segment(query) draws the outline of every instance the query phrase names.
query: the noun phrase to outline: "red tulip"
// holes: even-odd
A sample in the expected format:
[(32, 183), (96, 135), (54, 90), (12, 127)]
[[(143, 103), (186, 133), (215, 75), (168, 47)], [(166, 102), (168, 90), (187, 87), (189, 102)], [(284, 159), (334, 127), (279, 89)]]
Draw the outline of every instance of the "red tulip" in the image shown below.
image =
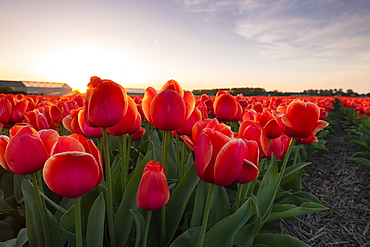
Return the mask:
[(140, 129), (136, 132), (132, 134), (129, 135), (132, 136), (133, 140), (136, 141), (141, 139), (144, 135), (146, 131), (146, 129), (142, 127), (140, 127)]
[(273, 153), (276, 158), (276, 159), (280, 159), (287, 151), (289, 146), (290, 139), (288, 136), (284, 135), (274, 139), (271, 139), (268, 145), (268, 147), (266, 155), (267, 158), (271, 159)]
[(18, 129), (18, 132), (6, 143), (7, 138), (3, 138), (0, 144), (2, 146), (0, 149), (3, 150), (2, 158), (0, 158), (4, 163), (2, 165), (5, 169), (14, 173), (22, 175), (26, 175), (34, 173), (38, 171), (43, 168), (45, 161), (49, 158), (49, 153), (47, 149), (38, 134), (38, 133), (28, 126)]
[(98, 77), (92, 76), (90, 82), (88, 85), (88, 89), (86, 93), (85, 110), (85, 120), (87, 124), (93, 127), (109, 127), (117, 124), (121, 119), (126, 112), (128, 104), (127, 103), (127, 95), (125, 89), (120, 85), (110, 80), (102, 80)]
[(204, 119), (206, 120), (202, 120), (195, 123), (192, 129), (192, 133), (190, 137), (186, 135), (182, 135), (180, 136), (189, 147), (194, 151), (199, 137), (203, 129), (208, 128), (220, 132), (225, 135), (233, 139), (234, 135), (234, 134), (229, 126), (223, 123), (220, 124), (217, 119)]
[(175, 130), (178, 135), (188, 135), (188, 136), (192, 135), (192, 129), (195, 123), (201, 120), (202, 120), (202, 115), (201, 111), (197, 108), (194, 108), (193, 112), (190, 116), (185, 122), (183, 122), (185, 123)]
[(242, 139), (233, 139), (221, 133), (210, 128), (204, 128), (198, 138), (195, 150), (195, 165), (196, 171), (199, 177), (206, 182), (215, 184), (221, 186), (227, 186), (237, 179), (242, 170), (247, 151), (247, 147), (245, 143)]
[(259, 162), (259, 150), (257, 142), (253, 141), (247, 141), (245, 142), (246, 146), (245, 155), (243, 164), (242, 169), (239, 175), (236, 179), (235, 182), (243, 184), (248, 183), (252, 181), (258, 177), (259, 173), (259, 168), (258, 170)]
[(48, 187), (54, 192), (65, 197), (72, 198), (76, 198), (88, 192), (100, 184), (102, 180), (102, 170), (93, 155), (83, 152), (62, 152), (64, 153), (59, 153), (52, 156), (46, 161), (43, 171), (44, 180)]
[[(127, 110), (125, 114), (121, 119), (120, 122), (113, 126), (109, 127), (108, 128), (108, 132), (109, 134), (117, 136), (127, 134), (132, 134), (136, 132), (140, 129), (141, 123), (141, 117), (137, 109), (137, 107), (135, 101), (130, 97), (128, 97), (128, 106)], [(138, 123), (139, 120), (139, 125)]]
[(215, 115), (218, 120), (227, 122), (233, 120), (238, 111), (238, 105), (235, 98), (230, 94), (226, 93), (222, 94), (220, 94), (215, 100), (213, 106)]
[(51, 155), (56, 155), (54, 154), (70, 151), (74, 151), (85, 152), (85, 150), (82, 144), (76, 139), (72, 137), (66, 136), (59, 136), (58, 140), (53, 146), (51, 150)]
[(319, 120), (320, 114), (320, 110), (318, 106), (314, 103), (310, 102), (303, 102), (299, 100), (294, 100), (286, 107), (285, 114), (280, 112), (275, 112), (275, 117), (280, 127), (287, 136), (292, 137), (306, 138), (312, 134), (314, 134), (324, 128), (329, 124), (323, 120)]
[(312, 143), (316, 143), (318, 142), (318, 138), (314, 135), (316, 134), (311, 134), (311, 135), (305, 138), (295, 138), (295, 140), (299, 143), (306, 145), (308, 145)]
[(162, 87), (161, 92), (157, 93), (157, 92), (154, 88), (150, 87), (146, 89), (142, 102), (142, 108), (145, 116), (148, 122), (159, 129), (167, 131), (172, 131), (180, 127), (189, 117), (193, 111), (195, 104), (195, 100), (194, 95), (190, 92), (184, 92), (179, 84), (174, 80), (170, 80)]
[(157, 162), (150, 161), (143, 170), (143, 174), (139, 185), (136, 197), (137, 204), (139, 208), (146, 210), (152, 211), (160, 208), (167, 204), (168, 200), (169, 200), (170, 194), (166, 178), (165, 170), (163, 165)]
[[(92, 138), (97, 138), (102, 137), (103, 133), (102, 128), (100, 127), (92, 127), (87, 124), (85, 120), (84, 115), (85, 109), (79, 108), (81, 109), (77, 109), (78, 113), (77, 116), (77, 120), (79, 128), (85, 137), (86, 136)], [(73, 125), (73, 122), (72, 123)]]

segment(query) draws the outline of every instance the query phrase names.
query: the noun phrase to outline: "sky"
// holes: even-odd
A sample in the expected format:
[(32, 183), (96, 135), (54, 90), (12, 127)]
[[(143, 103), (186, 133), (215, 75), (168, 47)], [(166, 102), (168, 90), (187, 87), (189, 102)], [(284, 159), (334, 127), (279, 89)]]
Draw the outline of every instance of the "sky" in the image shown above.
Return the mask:
[(91, 76), (98, 76), (104, 79), (110, 79), (128, 88), (146, 88), (150, 86), (159, 89), (170, 79), (176, 79), (185, 90), (242, 87), (260, 87), (268, 91), (301, 92), (306, 89), (351, 89), (359, 93), (370, 93), (370, 0), (179, 0), (40, 0), (0, 0), (0, 80), (16, 80), (66, 82), (74, 89), (85, 90)]

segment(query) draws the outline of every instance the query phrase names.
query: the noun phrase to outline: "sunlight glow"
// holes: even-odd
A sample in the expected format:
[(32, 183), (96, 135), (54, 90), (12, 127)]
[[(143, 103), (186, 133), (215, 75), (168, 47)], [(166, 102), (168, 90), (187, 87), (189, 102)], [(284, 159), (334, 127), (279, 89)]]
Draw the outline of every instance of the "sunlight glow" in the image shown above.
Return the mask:
[(47, 58), (41, 66), (41, 71), (52, 80), (56, 82), (63, 82), (68, 84), (75, 90), (79, 90), (85, 93), (87, 84), (91, 76), (98, 76), (103, 79), (110, 79), (124, 86), (128, 84), (132, 85), (137, 83), (139, 84), (146, 80), (148, 76), (147, 70), (127, 55), (96, 47), (79, 47), (74, 47), (58, 51)]

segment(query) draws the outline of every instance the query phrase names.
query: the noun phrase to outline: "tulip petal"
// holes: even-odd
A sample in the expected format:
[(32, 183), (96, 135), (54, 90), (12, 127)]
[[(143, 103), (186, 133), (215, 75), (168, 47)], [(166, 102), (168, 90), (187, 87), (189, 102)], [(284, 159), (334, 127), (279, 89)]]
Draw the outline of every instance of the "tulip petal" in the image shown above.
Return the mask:
[(14, 174), (26, 175), (31, 174), (40, 170), (43, 166), (45, 162), (49, 157), (49, 153), (38, 135), (27, 133), (18, 134), (11, 138), (6, 148), (4, 157), (8, 165)]
[(50, 157), (46, 162), (43, 170), (43, 174), (45, 182), (52, 191), (65, 197), (74, 198), (81, 196), (96, 187), (101, 181), (101, 170), (95, 158), (90, 154), (82, 152), (63, 152)]
[(243, 156), (246, 151), (246, 146), (243, 140), (239, 139), (235, 139), (225, 144), (219, 152), (216, 159), (214, 170), (214, 184), (221, 186), (226, 186), (232, 183), (239, 175), (242, 169), (244, 161)]
[(82, 144), (76, 139), (72, 137), (66, 136), (60, 136), (58, 139), (58, 140), (54, 145), (51, 150), (51, 155), (55, 155), (55, 154), (64, 152), (73, 151), (85, 152), (85, 150)]
[(199, 177), (205, 181), (208, 182), (213, 182), (213, 175), (212, 173), (212, 177), (206, 180), (205, 173), (205, 171), (211, 160), (213, 151), (212, 143), (208, 135), (203, 131), (202, 131), (198, 138), (195, 150), (195, 165), (196, 171)]

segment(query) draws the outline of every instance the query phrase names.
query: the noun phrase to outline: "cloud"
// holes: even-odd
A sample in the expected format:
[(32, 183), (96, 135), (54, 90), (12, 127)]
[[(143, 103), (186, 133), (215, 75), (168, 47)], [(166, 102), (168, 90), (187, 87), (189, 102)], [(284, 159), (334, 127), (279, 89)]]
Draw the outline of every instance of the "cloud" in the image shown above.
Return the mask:
[(234, 21), (234, 29), (235, 33), (255, 42), (259, 45), (259, 53), (263, 58), (270, 59), (290, 58), (307, 56), (313, 59), (327, 59), (338, 58), (346, 56), (355, 59), (363, 53), (369, 51), (370, 31), (370, 2), (366, 0), (355, 0), (351, 1), (341, 0), (310, 0), (302, 1), (280, 0), (241, 0), (231, 1), (223, 0), (219, 1), (207, 0), (184, 0), (184, 6), (189, 11), (200, 12), (204, 14), (210, 14), (208, 18), (217, 18), (221, 15), (228, 14)]

